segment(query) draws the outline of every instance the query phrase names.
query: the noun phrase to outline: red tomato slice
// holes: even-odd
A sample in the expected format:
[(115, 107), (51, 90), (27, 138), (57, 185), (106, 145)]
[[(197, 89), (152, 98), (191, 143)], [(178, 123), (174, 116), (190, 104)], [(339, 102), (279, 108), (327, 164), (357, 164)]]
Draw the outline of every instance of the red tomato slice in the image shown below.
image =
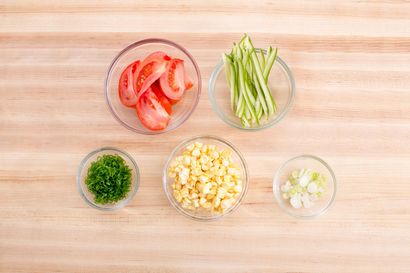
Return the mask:
[(155, 85), (161, 93), (169, 102), (172, 106), (173, 105), (177, 104), (180, 100), (174, 100), (167, 97), (165, 96), (158, 79), (158, 81), (155, 82), (153, 86)]
[(193, 81), (190, 77), (186, 71), (185, 71), (184, 75), (185, 91), (186, 91), (193, 87)]
[(173, 105), (177, 104), (180, 100), (176, 100), (168, 99), (168, 101), (169, 101), (171, 105)]
[(123, 105), (127, 106), (128, 107), (132, 107), (136, 105), (138, 99), (137, 98), (136, 92), (135, 92), (133, 83), (136, 71), (140, 65), (140, 61), (136, 61), (128, 66), (122, 73), (120, 77), (118, 90), (120, 99)]
[(141, 64), (136, 73), (137, 77), (135, 77), (134, 82), (134, 87), (139, 98), (156, 80), (160, 78), (162, 74), (166, 71), (166, 67), (170, 57), (163, 52), (157, 51), (147, 56)]
[(143, 95), (141, 95), (136, 106), (136, 110), (137, 114), (140, 119), (141, 123), (147, 128), (151, 130), (161, 130), (166, 128), (170, 120), (170, 116), (168, 113), (159, 101), (157, 96), (150, 87)]
[(158, 97), (159, 101), (164, 108), (170, 116), (172, 113), (172, 106), (169, 100), (163, 93), (161, 89), (157, 86), (156, 81), (151, 87), (152, 90), (155, 94)]
[(172, 59), (167, 65), (166, 72), (161, 76), (160, 80), (160, 84), (161, 88), (166, 96), (170, 99), (175, 100), (179, 100), (182, 96), (185, 90), (184, 67), (183, 60), (177, 59)]

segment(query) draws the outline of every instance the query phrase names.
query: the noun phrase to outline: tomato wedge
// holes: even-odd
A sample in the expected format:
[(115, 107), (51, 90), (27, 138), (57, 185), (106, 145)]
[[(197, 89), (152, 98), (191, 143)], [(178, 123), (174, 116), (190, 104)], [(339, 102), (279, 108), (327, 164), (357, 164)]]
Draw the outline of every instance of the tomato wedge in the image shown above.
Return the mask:
[(151, 130), (161, 130), (166, 128), (170, 120), (170, 116), (166, 110), (159, 101), (157, 95), (153, 92), (151, 88), (148, 88), (140, 97), (136, 106), (136, 111), (139, 118), (142, 124), (147, 128)]
[(137, 75), (134, 80), (134, 87), (138, 97), (142, 96), (143, 93), (158, 79), (163, 75), (166, 70), (167, 64), (170, 59), (171, 59), (168, 55), (161, 51), (157, 51), (147, 56), (143, 61), (140, 66), (137, 70), (136, 75)]
[(160, 80), (160, 84), (161, 88), (166, 96), (170, 99), (175, 100), (179, 100), (182, 96), (185, 90), (185, 77), (184, 64), (183, 60), (177, 59), (173, 59), (168, 62), (166, 69), (166, 72), (161, 76)]
[(136, 105), (138, 100), (137, 97), (136, 92), (135, 92), (133, 83), (136, 71), (140, 65), (140, 61), (136, 61), (128, 66), (122, 73), (120, 77), (118, 90), (119, 94), (120, 100), (122, 104), (128, 107), (132, 107)]
[(158, 97), (159, 101), (164, 108), (170, 116), (172, 113), (172, 106), (169, 100), (163, 93), (161, 89), (157, 86), (157, 82), (151, 86), (152, 91), (156, 94), (155, 95)]
[(186, 71), (185, 70), (184, 74), (185, 91), (186, 91), (193, 87), (193, 81), (190, 77)]

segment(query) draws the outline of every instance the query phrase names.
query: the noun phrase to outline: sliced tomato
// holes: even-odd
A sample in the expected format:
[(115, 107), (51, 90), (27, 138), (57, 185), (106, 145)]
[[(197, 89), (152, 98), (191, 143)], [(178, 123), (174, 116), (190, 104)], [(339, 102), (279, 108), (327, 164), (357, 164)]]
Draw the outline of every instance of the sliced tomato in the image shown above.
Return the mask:
[(152, 90), (158, 98), (161, 104), (165, 109), (170, 116), (172, 113), (172, 106), (168, 98), (163, 94), (162, 90), (158, 87), (156, 83), (154, 83), (151, 87)]
[(171, 105), (173, 105), (177, 104), (180, 100), (176, 100), (168, 99), (168, 101), (169, 101)]
[(171, 105), (173, 105), (177, 104), (180, 100), (174, 100), (167, 97), (166, 96), (163, 91), (159, 82), (159, 80), (157, 80), (154, 84), (156, 87), (161, 93), (161, 95), (162, 93), (164, 97), (165, 96)]
[(173, 59), (168, 62), (166, 69), (166, 72), (161, 76), (160, 80), (160, 84), (161, 88), (166, 96), (170, 99), (175, 100), (179, 100), (182, 96), (185, 90), (185, 79), (184, 64), (183, 60), (177, 59)]
[(193, 87), (193, 81), (190, 77), (186, 71), (184, 71), (184, 75), (185, 91), (186, 91)]
[(153, 83), (163, 75), (166, 70), (167, 64), (171, 58), (163, 52), (157, 51), (147, 56), (143, 61), (140, 66), (137, 70), (136, 75), (137, 75), (134, 80), (134, 87), (138, 97), (142, 95)]
[(122, 73), (120, 77), (118, 90), (120, 99), (123, 105), (127, 106), (128, 107), (132, 107), (136, 105), (138, 99), (133, 85), (135, 74), (140, 64), (140, 61), (136, 61), (128, 66)]
[(139, 118), (142, 124), (147, 128), (151, 130), (161, 130), (166, 128), (170, 120), (170, 116), (166, 110), (159, 101), (157, 95), (153, 92), (151, 88), (148, 88), (140, 97), (136, 106), (136, 111)]

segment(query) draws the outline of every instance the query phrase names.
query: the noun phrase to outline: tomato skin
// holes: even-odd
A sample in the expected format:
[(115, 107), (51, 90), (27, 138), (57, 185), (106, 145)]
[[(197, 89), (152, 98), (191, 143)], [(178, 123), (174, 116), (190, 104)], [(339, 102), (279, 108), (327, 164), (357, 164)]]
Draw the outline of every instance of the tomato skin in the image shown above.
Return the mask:
[(137, 75), (134, 80), (134, 88), (136, 91), (138, 97), (142, 95), (155, 81), (161, 77), (166, 70), (167, 63), (171, 59), (168, 55), (161, 51), (157, 51), (147, 56), (143, 61), (135, 74)]
[(135, 76), (135, 74), (138, 69), (140, 65), (140, 61), (135, 61), (137, 62), (132, 63), (125, 68), (120, 77), (118, 89), (119, 97), (122, 104), (128, 107), (134, 107), (137, 103), (138, 100), (137, 95), (134, 89), (134, 84), (133, 84)]
[(180, 100), (176, 100), (168, 99), (168, 101), (169, 101), (171, 105), (173, 105), (177, 104)]
[(172, 113), (172, 106), (168, 98), (163, 94), (162, 90), (158, 87), (157, 82), (156, 81), (151, 87), (152, 90), (158, 98), (161, 104), (165, 109), (170, 116)]
[(161, 76), (160, 80), (160, 84), (161, 88), (166, 96), (170, 99), (175, 100), (180, 100), (185, 90), (185, 82), (184, 61), (179, 59), (173, 59), (168, 62), (165, 73)]
[(185, 91), (186, 91), (193, 87), (193, 81), (190, 77), (188, 73), (185, 70), (184, 73), (185, 71), (184, 75)]
[(156, 131), (165, 129), (167, 127), (170, 120), (170, 116), (166, 110), (159, 101), (157, 96), (150, 87), (143, 95), (141, 95), (136, 106), (136, 111), (139, 118), (142, 124), (148, 129)]

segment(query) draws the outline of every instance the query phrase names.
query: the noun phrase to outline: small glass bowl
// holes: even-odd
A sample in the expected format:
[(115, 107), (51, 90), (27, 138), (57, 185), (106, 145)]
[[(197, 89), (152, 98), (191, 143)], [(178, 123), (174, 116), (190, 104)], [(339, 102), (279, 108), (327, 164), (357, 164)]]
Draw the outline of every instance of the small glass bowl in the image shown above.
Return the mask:
[[(269, 85), (271, 93), (275, 101), (277, 107), (276, 114), (271, 116), (267, 121), (261, 121), (261, 125), (253, 125), (253, 127), (243, 127), (240, 119), (232, 111), (230, 99), (230, 91), (227, 80), (223, 61), (221, 60), (214, 69), (211, 75), (209, 82), (208, 95), (213, 109), (225, 123), (237, 128), (250, 131), (255, 131), (264, 129), (272, 126), (282, 120), (291, 108), (295, 95), (295, 82), (290, 70), (284, 61), (278, 56), (277, 56), (269, 76)], [(256, 49), (257, 54), (261, 51), (266, 55), (267, 54), (266, 50)]]
[[(100, 210), (111, 211), (119, 209), (127, 205), (133, 198), (137, 192), (139, 187), (140, 176), (138, 167), (136, 163), (130, 155), (125, 152), (120, 150), (116, 148), (109, 147), (105, 147), (93, 151), (86, 156), (82, 161), (79, 168), (77, 176), (77, 185), (81, 196), (90, 206)], [(94, 194), (89, 191), (85, 182), (88, 172), (88, 170), (92, 162), (98, 159), (97, 158), (106, 154), (113, 155), (118, 155), (122, 157), (131, 170), (132, 174), (131, 181), (131, 188), (126, 198), (112, 204), (101, 204), (95, 203), (94, 198)]]
[[(237, 148), (227, 141), (221, 138), (214, 136), (196, 136), (181, 143), (173, 150), (164, 167), (163, 172), (163, 187), (166, 195), (169, 201), (176, 210), (183, 215), (191, 219), (201, 221), (209, 221), (218, 219), (231, 213), (238, 208), (247, 193), (248, 185), (248, 169), (245, 160)], [(173, 192), (172, 185), (174, 181), (173, 178), (168, 177), (168, 169), (170, 164), (174, 158), (182, 154), (183, 150), (189, 145), (196, 142), (200, 142), (206, 145), (215, 145), (221, 149), (228, 149), (232, 151), (233, 160), (241, 170), (242, 185), (243, 187), (241, 194), (236, 200), (235, 204), (222, 214), (218, 214), (202, 209), (198, 209), (194, 211), (183, 208), (173, 196)]]
[[(115, 118), (125, 127), (135, 132), (142, 134), (159, 134), (174, 130), (184, 123), (193, 112), (197, 105), (200, 97), (201, 89), (201, 77), (199, 68), (192, 55), (185, 49), (181, 46), (171, 41), (163, 39), (146, 39), (134, 43), (125, 48), (115, 57), (110, 66), (106, 77), (105, 86), (105, 94), (106, 100), (111, 111)], [(185, 93), (183, 97), (179, 103), (173, 106), (173, 109), (170, 122), (164, 130), (158, 131), (152, 131), (142, 125), (137, 115), (135, 109), (124, 106), (119, 99), (118, 90), (119, 79), (123, 70), (130, 64), (137, 60), (142, 60), (148, 55), (156, 51), (163, 51), (171, 57), (184, 60), (185, 71), (189, 74), (193, 81), (193, 87)]]
[[(318, 216), (327, 211), (335, 199), (336, 191), (336, 179), (334, 173), (329, 165), (321, 159), (312, 155), (301, 155), (290, 159), (283, 164), (275, 174), (273, 182), (273, 192), (281, 208), (290, 215), (299, 218), (312, 218)], [(291, 206), (288, 198), (287, 200), (282, 197), (281, 187), (288, 179), (292, 171), (303, 169), (311, 169), (325, 176), (326, 180), (326, 186), (323, 195), (315, 202), (311, 208), (303, 208), (296, 209)]]

